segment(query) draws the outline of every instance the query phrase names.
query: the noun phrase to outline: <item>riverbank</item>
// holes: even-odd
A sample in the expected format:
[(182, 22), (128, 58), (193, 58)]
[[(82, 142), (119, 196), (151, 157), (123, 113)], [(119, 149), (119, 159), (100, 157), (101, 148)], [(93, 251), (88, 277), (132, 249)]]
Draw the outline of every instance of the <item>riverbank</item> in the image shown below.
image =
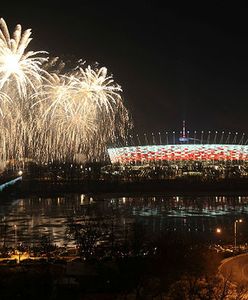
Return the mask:
[(109, 195), (122, 196), (135, 195), (139, 196), (144, 194), (149, 195), (192, 195), (224, 195), (228, 196), (237, 195), (244, 196), (248, 195), (248, 179), (244, 179), (240, 178), (236, 179), (225, 179), (201, 181), (189, 178), (189, 179), (152, 180), (134, 181), (117, 181), (95, 180), (56, 180), (24, 179), (12, 186), (10, 186), (0, 193), (0, 197), (6, 197), (10, 196), (19, 197), (25, 197), (34, 195), (43, 196), (58, 196), (67, 193), (79, 193), (91, 195)]

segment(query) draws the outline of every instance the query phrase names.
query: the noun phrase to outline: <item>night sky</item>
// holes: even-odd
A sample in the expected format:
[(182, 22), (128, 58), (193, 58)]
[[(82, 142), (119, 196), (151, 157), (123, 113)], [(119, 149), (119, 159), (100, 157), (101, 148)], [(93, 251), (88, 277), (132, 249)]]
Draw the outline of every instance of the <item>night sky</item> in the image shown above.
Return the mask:
[(188, 4), (181, 7), (180, 2), (173, 1), (173, 6), (162, 7), (157, 1), (82, 1), (76, 2), (67, 0), (66, 5), (52, 5), (43, 1), (34, 1), (32, 6), (19, 1), (16, 5), (9, 1), (7, 5), (1, 3), (0, 16), (4, 18), (12, 31), (17, 23), (23, 24), (24, 29), (32, 28), (33, 40), (30, 45), (31, 50), (46, 50), (53, 56), (67, 56), (84, 59), (89, 63), (97, 62), (102, 66), (106, 66), (116, 81), (122, 86), (124, 101), (132, 116), (136, 132), (142, 133), (181, 129), (182, 119), (186, 119), (188, 130), (228, 130), (248, 133), (248, 25), (247, 10), (234, 4), (230, 5), (225, 1), (219, 1), (217, 5), (210, 5), (211, 1), (200, 2), (200, 6)]

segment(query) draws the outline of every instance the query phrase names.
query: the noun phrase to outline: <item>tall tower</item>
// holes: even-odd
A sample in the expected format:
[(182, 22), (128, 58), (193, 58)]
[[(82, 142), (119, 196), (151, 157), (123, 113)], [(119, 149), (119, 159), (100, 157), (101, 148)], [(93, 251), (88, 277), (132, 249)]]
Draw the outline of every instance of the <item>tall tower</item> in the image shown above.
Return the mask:
[(183, 124), (182, 133), (180, 137), (179, 136), (179, 141), (182, 143), (187, 143), (189, 139), (186, 137), (186, 124), (185, 120), (183, 120)]
[(186, 138), (186, 129), (185, 120), (183, 120), (183, 124), (182, 137), (185, 138)]

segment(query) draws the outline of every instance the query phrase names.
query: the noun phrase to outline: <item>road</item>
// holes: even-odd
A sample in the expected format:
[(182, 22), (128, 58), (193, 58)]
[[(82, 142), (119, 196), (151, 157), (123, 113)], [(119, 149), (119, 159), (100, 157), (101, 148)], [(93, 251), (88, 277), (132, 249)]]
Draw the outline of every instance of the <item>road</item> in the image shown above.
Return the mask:
[(220, 265), (219, 270), (222, 275), (227, 279), (228, 279), (234, 283), (239, 284), (247, 284), (248, 282), (248, 254), (243, 254), (227, 259)]

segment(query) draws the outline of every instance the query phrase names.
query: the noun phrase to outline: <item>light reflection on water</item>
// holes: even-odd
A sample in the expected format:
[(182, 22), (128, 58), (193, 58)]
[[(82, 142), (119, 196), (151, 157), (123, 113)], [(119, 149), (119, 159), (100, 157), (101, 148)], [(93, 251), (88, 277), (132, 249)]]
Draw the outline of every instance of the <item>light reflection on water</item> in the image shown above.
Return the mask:
[[(38, 243), (42, 235), (49, 235), (51, 241), (60, 246), (66, 243), (72, 243), (66, 239), (66, 230), (69, 216), (81, 221), (86, 217), (103, 218), (115, 218), (115, 220), (123, 230), (130, 224), (136, 222), (142, 225), (151, 236), (155, 236), (170, 231), (185, 233), (193, 233), (202, 236), (210, 241), (216, 239), (215, 230), (218, 227), (222, 227), (226, 232), (226, 236), (232, 237), (233, 223), (236, 218), (243, 218), (246, 225), (248, 221), (248, 197), (234, 196), (230, 197), (220, 196), (215, 197), (211, 196), (191, 197), (165, 196), (147, 197), (149, 196), (137, 197), (91, 197), (84, 195), (79, 194), (53, 198), (41, 198), (37, 197), (25, 199), (20, 199), (12, 201), (2, 201), (0, 207), (0, 242), (2, 246), (4, 241), (8, 246), (14, 246), (20, 242), (32, 245)], [(242, 226), (239, 231), (243, 236), (247, 236), (246, 227)]]

